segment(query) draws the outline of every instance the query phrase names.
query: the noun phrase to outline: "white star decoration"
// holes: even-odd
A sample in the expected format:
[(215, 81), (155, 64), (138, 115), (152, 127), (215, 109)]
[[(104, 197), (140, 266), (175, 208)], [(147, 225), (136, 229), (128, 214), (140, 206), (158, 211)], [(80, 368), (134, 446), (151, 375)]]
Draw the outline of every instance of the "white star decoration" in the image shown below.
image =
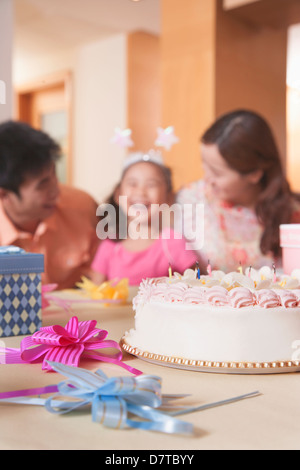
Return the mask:
[(156, 146), (164, 147), (166, 150), (170, 150), (173, 145), (179, 141), (178, 137), (176, 137), (174, 133), (174, 129), (171, 125), (165, 129), (158, 127), (157, 130), (158, 135), (156, 140), (155, 143)]
[(133, 142), (131, 138), (131, 133), (133, 132), (129, 129), (121, 130), (120, 128), (116, 128), (115, 131), (114, 137), (111, 140), (111, 142), (116, 144), (120, 146), (121, 147), (131, 147), (133, 146)]

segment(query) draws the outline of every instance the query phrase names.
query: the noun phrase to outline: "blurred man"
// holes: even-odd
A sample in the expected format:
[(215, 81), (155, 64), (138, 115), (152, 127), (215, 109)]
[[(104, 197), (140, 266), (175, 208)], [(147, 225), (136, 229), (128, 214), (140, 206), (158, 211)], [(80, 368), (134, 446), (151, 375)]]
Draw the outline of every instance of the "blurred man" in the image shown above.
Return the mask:
[(59, 289), (73, 287), (87, 271), (93, 258), (99, 242), (96, 233), (97, 220), (96, 215), (97, 204), (89, 195), (82, 191), (69, 187), (59, 185), (56, 174), (55, 164), (60, 156), (60, 148), (48, 135), (23, 123), (10, 121), (0, 125), (0, 245), (14, 245), (24, 249), (28, 252), (44, 254), (45, 263), (45, 272), (43, 276), (43, 283), (57, 283)]

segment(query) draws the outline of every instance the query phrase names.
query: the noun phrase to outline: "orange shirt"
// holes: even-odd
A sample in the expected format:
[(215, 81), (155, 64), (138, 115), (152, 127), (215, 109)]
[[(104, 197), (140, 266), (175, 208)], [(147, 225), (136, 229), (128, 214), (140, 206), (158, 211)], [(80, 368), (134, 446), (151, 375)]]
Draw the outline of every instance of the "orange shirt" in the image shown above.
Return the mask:
[(86, 192), (70, 187), (62, 186), (61, 191), (55, 212), (51, 216), (40, 223), (34, 234), (18, 230), (6, 214), (0, 200), (0, 245), (14, 245), (22, 248), (27, 252), (44, 254), (45, 271), (42, 277), (42, 284), (57, 283), (59, 289), (73, 287), (89, 267), (93, 259), (99, 243), (96, 233), (97, 219), (96, 214), (97, 204)]

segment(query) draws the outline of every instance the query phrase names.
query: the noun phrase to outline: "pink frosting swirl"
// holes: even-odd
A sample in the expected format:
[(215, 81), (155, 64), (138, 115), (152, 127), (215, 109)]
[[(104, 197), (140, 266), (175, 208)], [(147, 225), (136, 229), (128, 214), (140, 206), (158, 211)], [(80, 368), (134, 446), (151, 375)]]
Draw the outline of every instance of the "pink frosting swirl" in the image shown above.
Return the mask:
[(133, 307), (135, 311), (140, 302), (146, 302), (150, 300), (152, 295), (154, 286), (154, 282), (152, 280), (148, 279), (143, 279), (139, 287), (138, 293), (133, 299)]
[(231, 306), (235, 308), (238, 308), (250, 306), (255, 304), (255, 299), (252, 292), (247, 288), (241, 287), (236, 287), (229, 291), (229, 297)]
[(193, 286), (184, 292), (183, 297), (183, 301), (188, 304), (193, 303), (197, 304), (201, 303), (205, 303), (206, 300), (205, 295), (205, 290), (206, 289), (195, 286)]
[(290, 290), (278, 290), (276, 294), (280, 297), (281, 305), (287, 308), (291, 308), (299, 306), (298, 305), (298, 299), (295, 293)]
[(165, 300), (167, 301), (176, 302), (180, 302), (183, 300), (183, 296), (184, 292), (188, 289), (188, 285), (182, 282), (178, 282), (180, 283), (171, 284), (167, 290), (165, 292)]
[(280, 306), (281, 304), (280, 298), (278, 296), (273, 290), (263, 289), (256, 291), (256, 300), (258, 305), (263, 308), (272, 308)]
[(158, 283), (152, 291), (152, 293), (151, 300), (158, 301), (164, 301), (165, 299), (165, 294), (167, 290), (167, 285), (162, 283)]
[(185, 282), (180, 280), (177, 282), (170, 282), (168, 278), (160, 278), (156, 279), (146, 279), (141, 282), (137, 296), (133, 300), (134, 311), (140, 303), (144, 303), (152, 300), (160, 302), (182, 302), (186, 304), (199, 304), (208, 303), (215, 306), (222, 306), (229, 305), (234, 308), (240, 308), (250, 306), (256, 304), (262, 308), (275, 308), (281, 306), (288, 308), (294, 308), (300, 306), (300, 289), (260, 289), (254, 292), (247, 288), (241, 286), (228, 290), (222, 286), (216, 286), (210, 287), (199, 285), (189, 285)]
[(215, 286), (211, 288), (209, 288), (206, 292), (206, 300), (213, 305), (217, 306), (221, 306), (228, 305), (228, 292), (224, 287), (220, 286)]
[(293, 293), (296, 297), (298, 302), (300, 302), (300, 289), (293, 289), (292, 293), (293, 291)]

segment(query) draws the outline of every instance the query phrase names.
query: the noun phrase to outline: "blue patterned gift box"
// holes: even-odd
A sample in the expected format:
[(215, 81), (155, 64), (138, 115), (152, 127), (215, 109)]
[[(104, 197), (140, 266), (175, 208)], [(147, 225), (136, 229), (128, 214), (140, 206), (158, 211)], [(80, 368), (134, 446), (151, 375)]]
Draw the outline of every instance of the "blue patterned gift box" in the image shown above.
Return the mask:
[(0, 337), (14, 336), (32, 334), (41, 328), (42, 324), (42, 307), (41, 284), (41, 274), (44, 270), (44, 256), (40, 254), (26, 253), (25, 251), (13, 246), (0, 247)]

